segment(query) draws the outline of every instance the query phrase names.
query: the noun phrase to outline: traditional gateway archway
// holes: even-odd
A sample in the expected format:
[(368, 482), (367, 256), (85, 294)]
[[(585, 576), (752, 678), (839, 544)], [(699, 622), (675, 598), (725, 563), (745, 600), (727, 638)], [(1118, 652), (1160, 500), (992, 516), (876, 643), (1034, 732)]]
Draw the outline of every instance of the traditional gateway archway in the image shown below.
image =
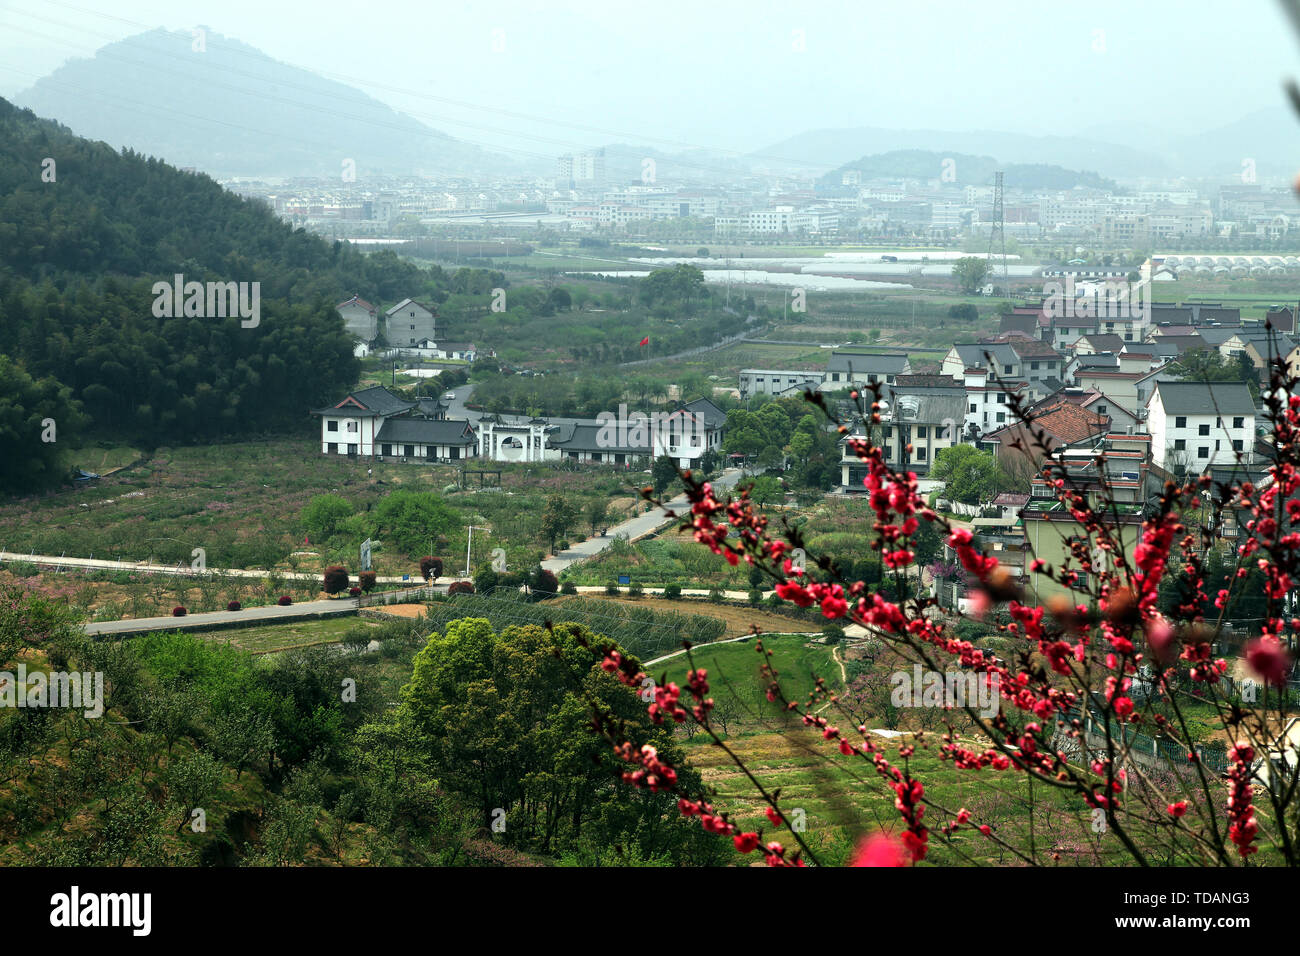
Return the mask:
[(536, 462), (559, 459), (558, 451), (547, 448), (547, 433), (551, 427), (543, 420), (535, 419), (525, 424), (510, 424), (481, 421), (479, 427), (479, 455), (494, 461)]

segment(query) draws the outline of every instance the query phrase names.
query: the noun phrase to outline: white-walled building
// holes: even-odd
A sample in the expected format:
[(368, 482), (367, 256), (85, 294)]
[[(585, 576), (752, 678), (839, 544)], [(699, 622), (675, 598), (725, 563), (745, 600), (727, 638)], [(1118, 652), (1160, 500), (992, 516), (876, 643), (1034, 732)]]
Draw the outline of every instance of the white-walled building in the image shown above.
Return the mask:
[(1159, 381), (1148, 402), (1147, 428), (1152, 437), (1152, 461), (1171, 472), (1183, 467), (1191, 474), (1201, 474), (1211, 467), (1236, 464), (1238, 452), (1243, 455), (1243, 464), (1252, 463), (1255, 434), (1255, 405), (1247, 385), (1241, 382), (1203, 382)]
[(822, 380), (822, 373), (795, 370), (753, 369), (742, 369), (739, 374), (739, 392), (741, 400), (746, 400), (755, 395), (779, 395), (792, 388), (805, 385), (813, 389), (817, 388)]
[(453, 461), (475, 456), (478, 439), (468, 421), (444, 419), (445, 407), (438, 400), (424, 399), (408, 401), (377, 385), (352, 393), (333, 406), (312, 411), (321, 417), (321, 453), (327, 454), (367, 457)]

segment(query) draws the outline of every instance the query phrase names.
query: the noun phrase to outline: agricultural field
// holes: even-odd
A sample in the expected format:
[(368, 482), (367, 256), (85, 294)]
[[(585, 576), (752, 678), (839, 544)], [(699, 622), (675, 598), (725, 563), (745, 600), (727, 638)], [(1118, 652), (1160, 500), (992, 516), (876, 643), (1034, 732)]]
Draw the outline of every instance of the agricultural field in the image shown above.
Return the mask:
[[(344, 498), (358, 515), (367, 513), (395, 489), (435, 493), (456, 516), (455, 527), (431, 546), (446, 557), (447, 573), (464, 566), (469, 524), (490, 528), (491, 534), (475, 534), (472, 566), (487, 560), (493, 547), (505, 547), (512, 567), (536, 562), (547, 544), (539, 529), (545, 497), (560, 492), (582, 507), (597, 498), (608, 502), (611, 524), (634, 512), (638, 480), (619, 470), (592, 468), (570, 471), (548, 464), (483, 464), (503, 472), (501, 487), (480, 489), (474, 475), (461, 491), (459, 469), (450, 465), (410, 465), (321, 455), (314, 440), (280, 439), (215, 445), (160, 448), (135, 466), (86, 486), (44, 496), (12, 499), (0, 506), (0, 547), (9, 555), (34, 553), (190, 565), (195, 547), (205, 548), (207, 568), (257, 568), (286, 571), (317, 571), (336, 561), (355, 571), (359, 541), (308, 541), (299, 516), (315, 495), (334, 494)], [(380, 575), (414, 574), (421, 553), (382, 548), (374, 550), (374, 565)], [(576, 541), (585, 529), (578, 521), (570, 535)]]
[[(596, 586), (607, 585), (621, 574), (629, 574), (633, 582), (645, 586), (676, 584), (684, 588), (714, 588), (746, 591), (755, 586), (770, 587), (771, 581), (764, 577), (750, 579), (750, 569), (743, 565), (732, 566), (695, 541), (692, 535), (671, 527), (652, 537), (633, 543), (617, 541), (598, 555), (565, 571), (562, 578), (579, 585)], [(787, 509), (773, 506), (767, 509), (770, 522), (777, 528), (785, 520), (804, 535), (806, 547), (813, 553), (825, 553), (844, 561), (857, 561), (870, 556), (862, 550), (862, 542), (868, 538), (875, 517), (864, 499), (828, 496), (807, 507)], [(922, 564), (934, 559), (928, 549), (922, 556)]]

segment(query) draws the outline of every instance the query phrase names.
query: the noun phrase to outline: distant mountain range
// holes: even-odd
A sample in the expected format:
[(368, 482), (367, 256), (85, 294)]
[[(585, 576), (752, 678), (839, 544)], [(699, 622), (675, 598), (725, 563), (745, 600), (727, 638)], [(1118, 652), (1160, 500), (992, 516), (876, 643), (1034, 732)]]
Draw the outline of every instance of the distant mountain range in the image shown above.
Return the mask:
[[(541, 157), (518, 159), (462, 141), (397, 111), (356, 88), (277, 61), (245, 43), (208, 30), (200, 53), (189, 35), (157, 29), (107, 45), (90, 58), (70, 61), (13, 98), (15, 103), (70, 127), (76, 133), (220, 176), (340, 176), (345, 160), (354, 160), (359, 176), (367, 173), (495, 175), (553, 174), (554, 166)], [(658, 181), (719, 181), (759, 173), (821, 176), (864, 158), (911, 151), (996, 159), (998, 166), (1055, 167), (1112, 179), (1230, 177), (1252, 167), (1258, 178), (1291, 177), (1300, 165), (1300, 122), (1282, 102), (1278, 104), (1199, 133), (1161, 131), (1159, 100), (1136, 102), (1130, 116), (1086, 129), (1066, 114), (1060, 118), (1060, 135), (1039, 136), (992, 130), (955, 131), (869, 127), (810, 129), (747, 155), (704, 149), (671, 152), (636, 144), (607, 144), (607, 176), (611, 183), (643, 181), (644, 159), (653, 158)]]
[(245, 43), (207, 31), (201, 53), (193, 49), (192, 37), (157, 29), (104, 46), (93, 58), (69, 61), (13, 99), (16, 104), (64, 124), (80, 135), (163, 158), (175, 166), (192, 166), (216, 176), (342, 176), (344, 160), (353, 160), (359, 177), (368, 173), (509, 173), (519, 170), (514, 159), (460, 141), (393, 109), (355, 88), (276, 61)]
[(949, 155), (959, 153), (977, 156), (994, 156), (1004, 163), (1045, 164), (1095, 172), (1108, 177), (1163, 176), (1178, 174), (1164, 157), (1155, 152), (1074, 136), (1036, 136), (994, 131), (903, 130), (866, 127), (860, 128), (811, 130), (772, 145), (748, 157), (757, 167), (803, 169), (821, 164), (835, 169), (864, 156), (907, 150), (923, 150)]
[(1006, 187), (1028, 190), (1069, 190), (1077, 186), (1102, 189), (1115, 189), (1117, 184), (1093, 172), (1082, 172), (1054, 165), (1003, 163), (989, 156), (976, 156), (959, 153), (943, 153), (921, 150), (895, 150), (883, 154), (867, 156), (847, 164), (821, 178), (821, 185), (835, 187), (841, 185), (843, 172), (854, 170), (860, 172), (863, 183), (874, 178), (942, 179), (945, 174), (951, 177), (947, 181), (962, 185), (987, 185), (993, 183), (995, 171), (1004, 171)]
[[(1039, 136), (988, 130), (967, 131), (905, 130), (870, 127), (810, 130), (776, 143), (747, 156), (756, 168), (805, 172), (818, 166), (834, 169), (853, 162), (856, 158), (905, 150), (925, 150), (950, 156), (958, 153), (996, 157), (1003, 164), (1049, 165), (1094, 172), (1107, 178), (1195, 178), (1239, 175), (1252, 159), (1257, 177), (1291, 177), (1300, 166), (1300, 119), (1283, 105), (1262, 109), (1224, 125), (1198, 133), (1161, 132), (1159, 103), (1154, 101), (1147, 109), (1138, 109), (1132, 119), (1087, 129), (1072, 128), (1067, 135)], [(1145, 123), (1141, 113), (1148, 112), (1151, 126)]]

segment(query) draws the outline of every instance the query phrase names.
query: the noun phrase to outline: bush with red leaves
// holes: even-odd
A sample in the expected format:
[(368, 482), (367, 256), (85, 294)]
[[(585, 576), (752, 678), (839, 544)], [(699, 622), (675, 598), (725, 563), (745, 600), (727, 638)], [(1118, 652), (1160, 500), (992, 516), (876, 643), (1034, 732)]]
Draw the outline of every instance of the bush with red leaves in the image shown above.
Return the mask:
[(277, 604), (280, 606), (287, 606), (292, 605), (292, 598), (288, 595), (282, 595), (278, 600)]
[(472, 594), (476, 592), (472, 583), (468, 581), (455, 581), (448, 587), (448, 595), (461, 594)]
[(323, 580), (323, 589), (327, 594), (334, 595), (348, 588), (350, 579), (347, 570), (343, 566), (335, 565), (325, 569)]
[(227, 605), (227, 611), (239, 611), (242, 607), (240, 601), (230, 601)]
[(443, 562), (441, 558), (430, 556), (425, 556), (420, 561), (420, 572), (421, 576), (425, 581), (432, 582), (442, 575), (443, 571)]
[(375, 589), (377, 582), (377, 575), (375, 571), (361, 571), (358, 576), (360, 588), (367, 593)]
[(173, 617), (181, 617), (186, 616), (188, 610), (184, 607), (178, 606), (173, 608), (171, 613)]

